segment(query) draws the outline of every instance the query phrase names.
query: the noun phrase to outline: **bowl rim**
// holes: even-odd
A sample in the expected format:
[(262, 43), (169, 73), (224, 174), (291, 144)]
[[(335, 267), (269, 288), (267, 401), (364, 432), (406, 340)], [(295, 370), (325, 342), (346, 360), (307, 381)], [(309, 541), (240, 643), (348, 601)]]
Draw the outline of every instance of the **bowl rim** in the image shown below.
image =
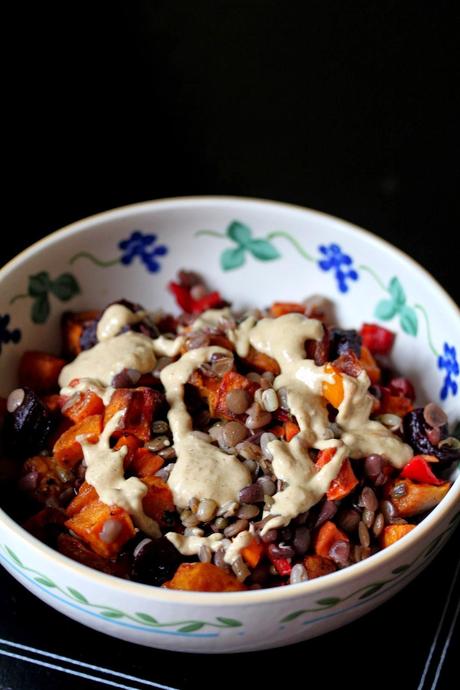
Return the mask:
[[(47, 560), (55, 562), (57, 566), (72, 571), (85, 579), (91, 579), (98, 585), (115, 590), (124, 595), (133, 594), (163, 603), (174, 603), (208, 607), (269, 602), (283, 603), (291, 599), (296, 599), (348, 584), (352, 580), (379, 570), (384, 564), (397, 560), (404, 550), (415, 546), (417, 542), (421, 542), (431, 529), (451, 512), (460, 497), (460, 475), (441, 502), (409, 533), (397, 542), (366, 559), (346, 568), (315, 579), (289, 586), (237, 592), (203, 592), (172, 590), (122, 579), (96, 570), (71, 559), (41, 542), (18, 524), (0, 507), (0, 521), (13, 535), (41, 554)], [(97, 213), (74, 222), (45, 236), (22, 251), (5, 264), (0, 270), (0, 282), (19, 266), (39, 251), (83, 230), (103, 222), (123, 218), (139, 211), (189, 205), (196, 206), (239, 204), (274, 207), (298, 212), (332, 221), (342, 227), (344, 231), (360, 236), (367, 242), (390, 251), (407, 263), (427, 281), (438, 295), (460, 316), (460, 309), (450, 296), (426, 269), (400, 249), (370, 231), (330, 214), (294, 204), (267, 199), (235, 196), (210, 195), (206, 196), (183, 196), (144, 201)]]

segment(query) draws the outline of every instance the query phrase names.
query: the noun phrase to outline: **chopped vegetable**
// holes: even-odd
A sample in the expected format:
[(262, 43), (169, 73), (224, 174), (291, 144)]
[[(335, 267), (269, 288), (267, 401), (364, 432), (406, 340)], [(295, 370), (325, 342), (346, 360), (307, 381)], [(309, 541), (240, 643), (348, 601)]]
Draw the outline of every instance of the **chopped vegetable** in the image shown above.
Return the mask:
[(314, 579), (333, 572), (336, 570), (336, 566), (332, 559), (315, 554), (305, 557), (303, 562), (308, 575), (308, 579)]
[(64, 467), (70, 468), (83, 459), (83, 450), (77, 437), (84, 436), (89, 443), (96, 443), (102, 430), (102, 415), (93, 415), (84, 419), (79, 423), (72, 426), (59, 437), (54, 446), (53, 453), (56, 461)]
[(420, 513), (426, 512), (437, 506), (447, 493), (451, 485), (451, 482), (444, 482), (437, 486), (426, 483), (416, 483), (409, 479), (398, 479), (388, 484), (385, 489), (386, 494), (391, 500), (400, 516), (404, 518), (411, 517)]
[(141, 440), (146, 441), (150, 440), (151, 436), (151, 425), (155, 414), (162, 402), (162, 395), (156, 391), (146, 387), (132, 389), (118, 388), (113, 394), (109, 404), (105, 410), (104, 425), (120, 410), (124, 410), (124, 414), (120, 421), (118, 429), (114, 433), (114, 437), (127, 434), (132, 434)]
[(394, 543), (410, 532), (415, 528), (415, 525), (409, 524), (393, 524), (385, 527), (381, 535), (380, 540), (380, 545), (382, 549), (387, 547)]
[(438, 462), (437, 458), (433, 456), (424, 456), (420, 455), (413, 458), (405, 465), (400, 476), (403, 478), (407, 478), (417, 482), (430, 484), (438, 486), (442, 485), (444, 482), (435, 475), (429, 466), (429, 462)]
[(264, 553), (264, 544), (254, 538), (249, 545), (245, 547), (241, 550), (241, 554), (243, 558), (246, 562), (251, 568), (255, 568), (260, 561)]
[(100, 397), (95, 393), (89, 390), (82, 392), (78, 392), (67, 401), (62, 407), (62, 414), (73, 422), (78, 423), (89, 416), (96, 415), (102, 415), (104, 412), (104, 404)]
[(27, 351), (22, 354), (19, 365), (18, 376), (20, 385), (29, 387), (38, 393), (44, 393), (52, 391), (58, 387), (58, 378), (61, 371), (66, 362), (65, 360), (43, 352), (37, 351)]
[(171, 580), (163, 585), (164, 588), (206, 592), (216, 592), (241, 591), (247, 589), (244, 585), (238, 581), (235, 576), (216, 566), (210, 563), (182, 563)]
[(349, 536), (337, 528), (333, 522), (329, 520), (324, 523), (319, 529), (314, 539), (313, 545), (316, 554), (320, 556), (328, 558), (329, 556), (330, 549), (337, 540), (349, 542)]
[[(327, 491), (327, 499), (332, 501), (341, 499), (348, 495), (359, 483), (354, 473), (349, 459), (346, 457), (342, 464), (339, 472), (335, 479), (332, 480)], [(336, 448), (330, 448), (320, 451), (316, 462), (316, 466), (319, 470), (332, 459), (336, 452)]]
[(376, 354), (385, 355), (389, 354), (393, 346), (395, 335), (394, 333), (383, 327), (375, 324), (368, 324), (364, 323), (360, 332), (363, 346), (367, 347), (372, 354)]
[(326, 364), (325, 369), (326, 373), (331, 375), (333, 380), (332, 384), (327, 381), (323, 382), (323, 394), (326, 399), (333, 407), (338, 408), (343, 400), (344, 394), (343, 382), (340, 373), (330, 364)]
[(116, 506), (108, 506), (98, 500), (92, 502), (65, 522), (66, 527), (74, 533), (96, 553), (105, 558), (112, 558), (117, 556), (124, 544), (136, 534), (130, 515), (123, 509)]

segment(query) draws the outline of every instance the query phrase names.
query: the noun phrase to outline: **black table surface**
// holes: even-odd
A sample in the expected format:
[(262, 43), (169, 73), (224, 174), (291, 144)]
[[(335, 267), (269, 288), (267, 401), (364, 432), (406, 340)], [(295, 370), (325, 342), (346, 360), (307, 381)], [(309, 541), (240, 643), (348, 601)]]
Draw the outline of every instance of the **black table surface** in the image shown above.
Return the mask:
[[(18, 5), (7, 24), (11, 46), (6, 94), (3, 167), (8, 179), (0, 257), (2, 263), (38, 238), (73, 221), (99, 211), (141, 200), (195, 194), (225, 194), (272, 198), (315, 208), (344, 218), (369, 229), (398, 246), (426, 267), (458, 303), (460, 296), (458, 273), (458, 75), (455, 68), (456, 3), (307, 1), (255, 0), (144, 1), (114, 2)], [(273, 688), (274, 668), (288, 684), (292, 679), (333, 684), (367, 684), (366, 673), (373, 673), (373, 688), (454, 688), (458, 628), (458, 531), (432, 565), (402, 592), (374, 612), (343, 629), (292, 647), (230, 658), (181, 655), (142, 648), (103, 636), (63, 617), (34, 598), (4, 572), (0, 573), (0, 689), (5, 690), (106, 687), (153, 688), (156, 684), (182, 689), (225, 686), (229, 666), (234, 684), (251, 668), (251, 679)]]

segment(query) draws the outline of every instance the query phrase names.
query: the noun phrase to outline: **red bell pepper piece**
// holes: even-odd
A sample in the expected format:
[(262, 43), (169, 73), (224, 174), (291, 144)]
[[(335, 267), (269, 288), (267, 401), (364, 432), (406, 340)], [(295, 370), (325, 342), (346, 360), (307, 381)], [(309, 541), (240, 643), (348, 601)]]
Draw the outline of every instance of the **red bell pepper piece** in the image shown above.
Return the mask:
[(368, 348), (372, 354), (379, 354), (386, 355), (391, 351), (395, 337), (394, 333), (383, 327), (373, 324), (368, 324), (364, 323), (360, 332), (362, 339), (362, 344)]
[(407, 478), (418, 482), (431, 484), (432, 485), (438, 486), (444, 483), (442, 480), (438, 479), (432, 471), (427, 461), (424, 456), (418, 455), (411, 459), (403, 469), (400, 476), (403, 478)]
[(223, 300), (219, 292), (215, 291), (207, 294), (199, 299), (194, 299), (190, 293), (190, 288), (184, 286), (170, 281), (168, 288), (174, 294), (177, 304), (186, 312), (192, 314), (199, 314), (207, 310), (218, 306), (222, 304)]
[(289, 559), (282, 557), (276, 558), (272, 560), (273, 565), (280, 576), (289, 576), (292, 570), (292, 565)]

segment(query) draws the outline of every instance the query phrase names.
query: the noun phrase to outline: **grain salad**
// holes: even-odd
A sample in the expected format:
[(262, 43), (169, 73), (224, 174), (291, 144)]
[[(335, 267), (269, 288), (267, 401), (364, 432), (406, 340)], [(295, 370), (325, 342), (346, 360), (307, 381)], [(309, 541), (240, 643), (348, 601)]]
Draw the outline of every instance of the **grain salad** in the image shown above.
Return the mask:
[(201, 591), (231, 591), (297, 584), (355, 564), (405, 536), (441, 501), (451, 487), (449, 476), (460, 457), (460, 441), (449, 433), (447, 416), (435, 402), (417, 408), (414, 387), (391, 357), (395, 334), (376, 324), (362, 324), (359, 330), (344, 330), (332, 321), (330, 305), (323, 299), (314, 297), (298, 303), (277, 302), (268, 307), (239, 312), (214, 291), (210, 292), (200, 276), (183, 270), (169, 287), (182, 311), (179, 315), (150, 311), (123, 298), (102, 310), (63, 314), (61, 357), (33, 350), (22, 354), (18, 374), (19, 385), (1, 405), (2, 456), (8, 460), (10, 486), (5, 508), (34, 535), (66, 556), (104, 572), (154, 586)]

